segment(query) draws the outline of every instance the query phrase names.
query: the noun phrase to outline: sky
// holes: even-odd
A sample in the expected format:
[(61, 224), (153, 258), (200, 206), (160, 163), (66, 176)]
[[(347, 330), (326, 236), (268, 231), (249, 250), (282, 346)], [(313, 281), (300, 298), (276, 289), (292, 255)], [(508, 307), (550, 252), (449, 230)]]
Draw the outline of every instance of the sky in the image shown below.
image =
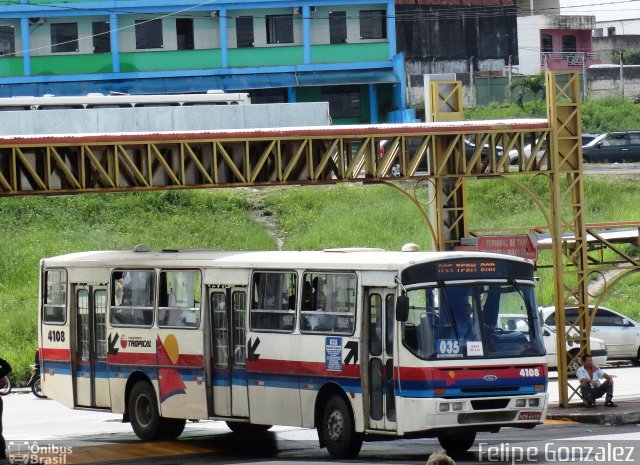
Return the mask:
[(561, 14), (596, 15), (596, 21), (606, 21), (635, 18), (640, 18), (640, 0), (560, 0)]

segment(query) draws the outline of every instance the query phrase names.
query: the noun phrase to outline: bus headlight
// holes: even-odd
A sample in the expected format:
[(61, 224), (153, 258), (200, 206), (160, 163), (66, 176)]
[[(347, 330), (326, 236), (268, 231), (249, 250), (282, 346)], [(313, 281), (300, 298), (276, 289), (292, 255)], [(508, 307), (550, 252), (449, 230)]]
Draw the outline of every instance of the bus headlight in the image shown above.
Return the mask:
[(516, 407), (517, 407), (521, 408), (526, 406), (526, 399), (517, 399), (516, 402)]
[(529, 406), (532, 407), (539, 407), (540, 403), (540, 399), (538, 398), (533, 398), (529, 399)]
[(440, 403), (439, 406), (439, 412), (448, 412), (450, 408), (450, 404), (448, 403)]
[(461, 411), (462, 409), (462, 402), (453, 402), (451, 405), (452, 412), (453, 411)]

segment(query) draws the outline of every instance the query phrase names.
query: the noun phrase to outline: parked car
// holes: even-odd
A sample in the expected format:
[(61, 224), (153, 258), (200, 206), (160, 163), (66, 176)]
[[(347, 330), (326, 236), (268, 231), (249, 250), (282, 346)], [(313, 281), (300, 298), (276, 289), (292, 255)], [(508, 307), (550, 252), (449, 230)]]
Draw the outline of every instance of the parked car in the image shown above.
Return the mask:
[[(471, 159), (475, 152), (476, 148), (475, 140), (475, 136), (471, 135), (468, 139), (464, 138), (465, 148), (465, 153), (468, 162)], [(490, 145), (486, 143), (483, 147), (481, 154), (481, 160), (484, 161), (489, 156), (490, 152)], [(496, 146), (496, 157), (501, 157), (503, 153), (503, 147), (500, 146)]]
[[(475, 152), (476, 148), (473, 138), (469, 139), (464, 139), (465, 150), (465, 154), (468, 162), (471, 159)], [(421, 139), (408, 139), (408, 149), (412, 154), (418, 149), (421, 143)], [(428, 168), (426, 156), (421, 161), (416, 171), (417, 173), (426, 172)], [(481, 159), (484, 163), (490, 152), (490, 148), (489, 144), (485, 144), (482, 150)], [(391, 169), (391, 175), (396, 177), (400, 176), (400, 167), (399, 163), (395, 163)], [(382, 140), (380, 143), (380, 156), (384, 155), (388, 145), (389, 140)], [(500, 146), (496, 146), (496, 156), (501, 158), (504, 149)]]
[[(510, 165), (517, 165), (519, 161), (519, 151), (516, 149), (512, 149), (509, 153)], [(545, 153), (546, 145), (542, 145), (536, 154), (536, 158), (539, 163)], [(522, 149), (526, 157), (530, 157), (532, 150), (532, 144), (528, 144)]]
[(599, 136), (598, 134), (584, 133), (583, 132), (581, 137), (582, 141), (582, 145), (583, 147), (590, 143), (592, 141)]
[(606, 133), (599, 136), (583, 147), (583, 158), (586, 163), (596, 163), (635, 162), (640, 161), (640, 131), (620, 131)]
[[(543, 339), (547, 356), (548, 368), (557, 368), (557, 350), (556, 333), (554, 328), (544, 325), (542, 329)], [(504, 314), (500, 316), (500, 322), (501, 328), (505, 331), (519, 331), (527, 333), (529, 329), (526, 315), (519, 314)], [(591, 354), (595, 364), (599, 366), (606, 363), (608, 355), (607, 345), (602, 339), (591, 337), (590, 340)], [(566, 345), (567, 354), (574, 355), (580, 348), (573, 342), (568, 341)], [(578, 367), (575, 359), (570, 371), (575, 371)]]
[[(640, 362), (640, 323), (639, 323), (620, 313), (605, 307), (599, 307), (595, 315), (591, 330), (591, 334), (604, 341), (607, 346), (609, 360), (615, 359), (632, 360), (635, 362)], [(555, 312), (555, 307), (546, 307), (541, 310), (544, 323), (554, 329), (556, 325)], [(570, 321), (574, 321), (577, 317), (578, 308), (574, 307), (567, 307), (565, 310), (565, 318)], [(593, 305), (589, 308), (593, 309)]]

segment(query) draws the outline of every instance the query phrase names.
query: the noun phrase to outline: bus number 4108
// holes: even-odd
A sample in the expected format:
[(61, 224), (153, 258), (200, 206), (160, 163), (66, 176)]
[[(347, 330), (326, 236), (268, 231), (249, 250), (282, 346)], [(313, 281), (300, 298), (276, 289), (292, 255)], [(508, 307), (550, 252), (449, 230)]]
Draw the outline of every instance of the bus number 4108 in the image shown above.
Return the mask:
[(48, 333), (48, 340), (52, 342), (65, 342), (65, 332), (63, 331), (56, 331), (50, 330)]

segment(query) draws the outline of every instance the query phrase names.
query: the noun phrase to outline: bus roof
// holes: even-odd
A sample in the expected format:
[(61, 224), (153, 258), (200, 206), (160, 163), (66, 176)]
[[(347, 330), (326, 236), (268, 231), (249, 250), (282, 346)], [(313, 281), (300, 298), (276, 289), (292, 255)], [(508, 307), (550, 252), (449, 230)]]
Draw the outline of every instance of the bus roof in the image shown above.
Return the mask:
[(340, 269), (350, 270), (369, 269), (387, 270), (402, 269), (414, 264), (446, 259), (467, 258), (498, 258), (524, 262), (525, 260), (518, 257), (478, 252), (412, 252), (386, 251), (379, 249), (330, 249), (323, 251), (246, 251), (226, 252), (210, 250), (174, 250), (139, 252), (131, 251), (102, 251), (80, 252), (42, 259), (43, 267), (65, 267), (69, 266), (86, 267), (130, 267), (134, 268), (147, 267), (165, 268), (169, 266), (188, 267), (257, 268), (263, 269), (276, 268)]

